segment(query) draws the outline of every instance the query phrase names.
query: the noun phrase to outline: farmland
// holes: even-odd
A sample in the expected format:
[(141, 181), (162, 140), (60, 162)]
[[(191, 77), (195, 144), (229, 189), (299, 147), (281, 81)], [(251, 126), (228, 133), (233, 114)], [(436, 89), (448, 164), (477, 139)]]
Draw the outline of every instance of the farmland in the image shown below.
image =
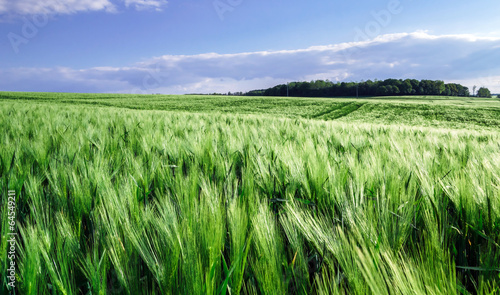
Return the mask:
[(500, 103), (497, 99), (440, 97), (319, 98), (284, 98), (259, 97), (22, 93), (2, 92), (0, 96), (0, 188), (2, 192), (0, 263), (7, 270), (8, 190), (16, 191), (16, 226), (19, 232), (16, 276), (19, 294), (469, 294), (493, 294), (500, 291)]

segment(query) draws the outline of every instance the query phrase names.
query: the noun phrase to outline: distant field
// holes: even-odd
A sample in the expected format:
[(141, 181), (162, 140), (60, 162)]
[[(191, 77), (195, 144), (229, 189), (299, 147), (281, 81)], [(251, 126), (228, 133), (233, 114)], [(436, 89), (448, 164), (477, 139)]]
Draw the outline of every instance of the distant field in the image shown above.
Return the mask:
[(19, 294), (498, 294), (500, 290), (500, 101), (442, 97), (362, 98), (288, 98), (256, 97), (17, 93), (0, 92), (0, 188), (2, 192), (0, 262), (3, 275), (8, 267), (8, 190), (16, 191), (16, 226), (18, 230), (17, 276)]
[(422, 97), (418, 96), (404, 97), (383, 97), (355, 99), (351, 98), (306, 98), (260, 97), (202, 96), (132, 95), (102, 94), (81, 94), (21, 93), (0, 92), (0, 99), (9, 100), (25, 100), (48, 103), (106, 106), (132, 109), (177, 111), (202, 113), (211, 112), (238, 114), (252, 114), (267, 115), (294, 118), (304, 118), (340, 121), (354, 123), (367, 122), (381, 124), (402, 124), (410, 126), (432, 126), (444, 128), (500, 128), (500, 100), (495, 98), (489, 99), (454, 97)]

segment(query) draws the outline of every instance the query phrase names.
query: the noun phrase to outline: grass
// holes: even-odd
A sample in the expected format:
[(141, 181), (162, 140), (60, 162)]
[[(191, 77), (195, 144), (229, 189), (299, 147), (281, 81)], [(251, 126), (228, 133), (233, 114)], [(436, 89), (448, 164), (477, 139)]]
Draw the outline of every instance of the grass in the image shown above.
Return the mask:
[(494, 294), (500, 291), (500, 142), (498, 101), (424, 99), (315, 99), (178, 96), (168, 97), (146, 96), (0, 93), (0, 189), (2, 193), (0, 263), (6, 270), (7, 190), (17, 191), (17, 226), (20, 234), (17, 263), (18, 290), (20, 294), (455, 294)]
[(384, 125), (393, 124), (412, 126), (425, 126), (439, 128), (456, 128), (460, 129), (475, 128), (493, 128), (497, 130), (500, 125), (500, 101), (496, 99), (430, 96), (388, 97), (364, 98), (357, 99), (347, 98), (312, 98), (266, 97), (196, 96), (185, 96), (104, 94), (31, 93), (0, 92), (0, 99), (6, 102), (23, 102), (32, 104), (37, 103), (56, 105), (83, 105), (105, 107), (114, 107), (122, 109), (151, 110), (161, 110), (173, 112), (233, 114), (268, 116), (277, 117), (334, 120), (352, 123), (363, 123), (367, 122)]

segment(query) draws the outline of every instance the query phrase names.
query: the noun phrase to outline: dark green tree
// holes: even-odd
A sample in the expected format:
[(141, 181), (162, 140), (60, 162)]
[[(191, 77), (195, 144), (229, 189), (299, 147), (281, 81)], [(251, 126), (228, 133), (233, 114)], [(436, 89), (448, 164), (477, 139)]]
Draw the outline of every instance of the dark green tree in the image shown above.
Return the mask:
[(491, 93), (489, 89), (484, 87), (480, 87), (482, 88), (479, 88), (477, 95), (478, 97), (491, 98)]
[[(334, 83), (328, 80), (315, 80), (308, 82), (291, 82), (287, 84), (278, 85), (271, 88), (247, 92), (245, 95), (254, 96), (260, 95), (269, 96), (286, 96), (288, 91), (289, 96), (310, 97), (343, 97), (341, 96), (351, 97), (356, 96), (357, 92), (361, 96), (375, 96), (382, 95), (386, 96), (397, 95), (435, 95), (458, 96), (470, 96), (468, 88), (458, 84), (452, 83), (446, 84), (442, 81), (424, 80), (420, 81), (413, 79), (408, 79), (404, 80), (398, 79), (387, 79), (383, 81), (375, 80), (373, 81), (369, 80), (362, 82), (338, 82)], [(232, 95), (242, 95), (233, 92)]]
[(409, 80), (412, 86), (412, 89), (416, 91), (415, 92), (414, 94), (420, 94), (418, 93), (420, 86), (420, 82), (418, 80), (414, 79), (411, 79)]
[(406, 79), (401, 85), (399, 88), (401, 93), (401, 94), (405, 95), (409, 95), (413, 93), (412, 92), (413, 88), (411, 83), (409, 79)]
[(442, 95), (445, 90), (445, 83), (443, 81), (437, 80), (439, 81), (432, 81), (433, 83), (432, 94), (435, 95)]
[(376, 95), (380, 96), (387, 95), (388, 95), (388, 90), (386, 86), (380, 86), (377, 88)]
[(390, 85), (386, 85), (388, 86), (385, 86), (387, 90), (387, 95), (394, 95), (394, 86)]

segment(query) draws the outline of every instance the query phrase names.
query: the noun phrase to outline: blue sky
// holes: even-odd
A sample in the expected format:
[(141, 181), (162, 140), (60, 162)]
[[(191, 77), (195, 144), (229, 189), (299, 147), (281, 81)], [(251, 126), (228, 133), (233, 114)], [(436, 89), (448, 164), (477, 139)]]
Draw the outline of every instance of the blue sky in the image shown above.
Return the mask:
[(106, 92), (139, 93), (179, 93), (244, 91), (268, 87), (288, 81), (327, 79), (334, 81), (354, 81), (393, 78), (441, 79), (447, 82), (458, 82), (470, 87), (474, 85), (488, 87), (494, 92), (500, 92), (500, 2), (489, 0), (466, 1), (386, 0), (323, 1), (269, 0), (186, 0), (182, 1), (148, 0), (0, 0), (0, 90), (21, 91)]

